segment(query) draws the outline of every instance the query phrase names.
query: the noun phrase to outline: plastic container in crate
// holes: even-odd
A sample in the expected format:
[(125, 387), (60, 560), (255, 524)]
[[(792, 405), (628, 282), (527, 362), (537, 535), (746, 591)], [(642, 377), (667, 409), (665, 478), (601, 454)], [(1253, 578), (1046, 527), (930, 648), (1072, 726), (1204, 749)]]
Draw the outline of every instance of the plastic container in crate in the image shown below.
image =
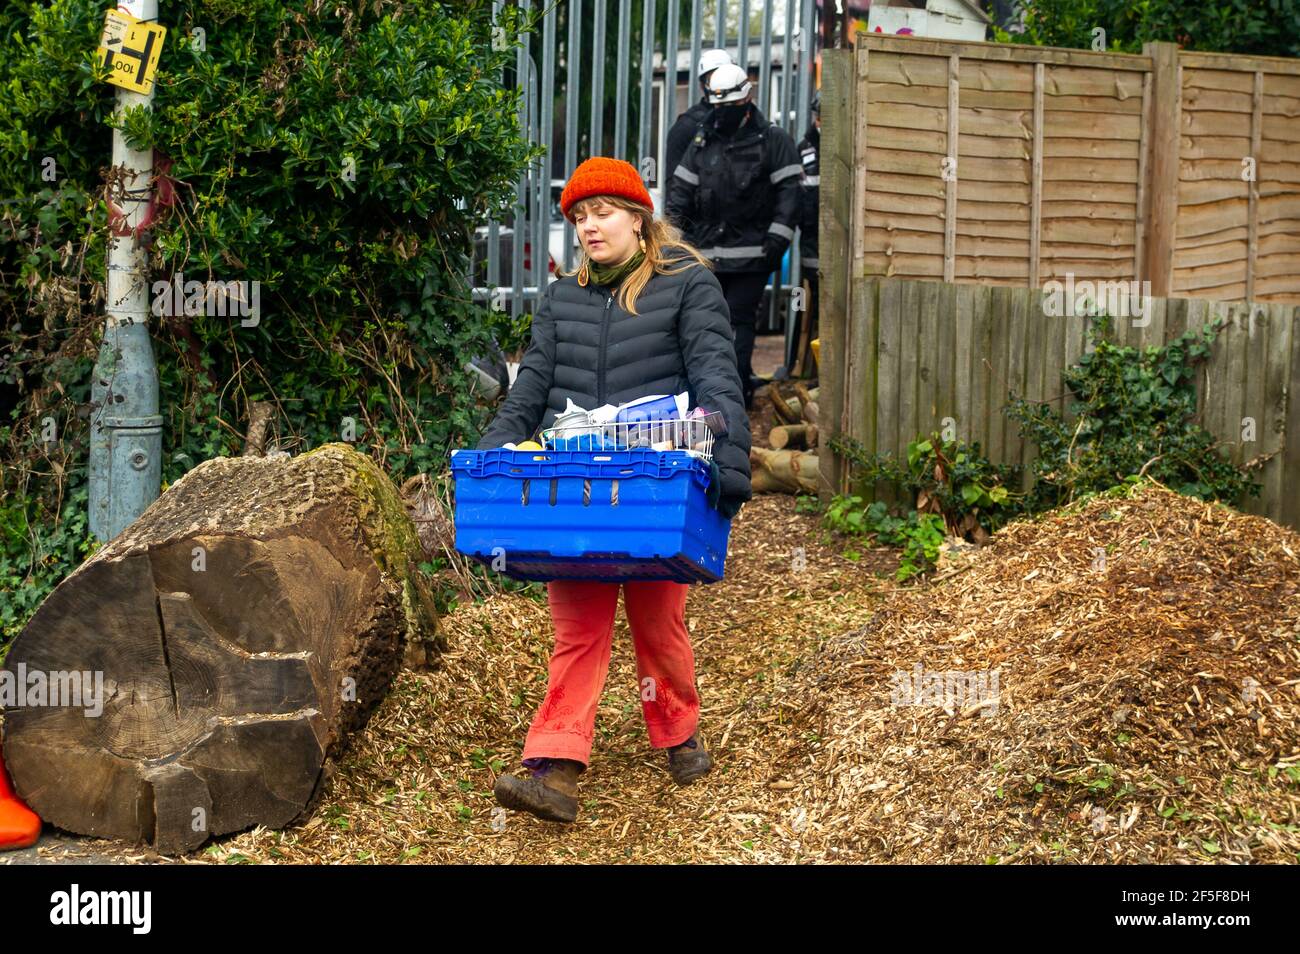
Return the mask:
[(515, 579), (544, 581), (571, 578), (603, 581), (672, 580), (679, 582), (716, 582), (723, 577), (730, 522), (708, 504), (709, 460), (688, 451), (657, 451), (640, 448), (614, 451), (558, 450), (456, 450), (450, 456), (455, 485), (456, 549)]

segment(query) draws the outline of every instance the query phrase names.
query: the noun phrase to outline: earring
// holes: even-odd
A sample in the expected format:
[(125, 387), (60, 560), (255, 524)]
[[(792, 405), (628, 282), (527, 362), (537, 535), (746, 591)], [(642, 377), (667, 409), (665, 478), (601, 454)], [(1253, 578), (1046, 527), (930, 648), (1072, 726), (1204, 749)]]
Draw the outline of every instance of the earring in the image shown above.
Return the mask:
[(640, 232), (638, 232), (638, 240), (641, 252), (646, 252), (646, 243), (644, 238)]
[(588, 264), (584, 261), (579, 270), (577, 276), (578, 284), (583, 287), (587, 286), (589, 279)]

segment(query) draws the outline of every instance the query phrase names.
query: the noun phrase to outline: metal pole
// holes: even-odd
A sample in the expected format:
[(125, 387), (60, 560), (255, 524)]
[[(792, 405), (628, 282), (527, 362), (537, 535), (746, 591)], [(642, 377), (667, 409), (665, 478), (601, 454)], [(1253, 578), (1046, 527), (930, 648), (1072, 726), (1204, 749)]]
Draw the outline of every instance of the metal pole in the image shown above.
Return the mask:
[[(668, 5), (664, 52), (664, 91), (662, 99), (662, 127), (661, 144), (664, 158), (666, 161), (668, 134), (677, 117), (677, 87), (678, 75), (677, 60), (679, 41), (679, 10), (680, 0), (669, 0)], [(661, 170), (660, 182), (661, 188), (673, 170)]]
[(688, 108), (694, 104), (699, 96), (698, 81), (699, 62), (702, 54), (702, 0), (693, 0), (692, 6), (691, 47), (691, 58), (688, 79), (689, 94), (688, 99)]
[(725, 0), (717, 0), (715, 16), (715, 25), (716, 39), (715, 48), (723, 49), (727, 49), (726, 40), (726, 31)]
[[(487, 226), (487, 247), (486, 282), (489, 287), (495, 288), (500, 285), (500, 226), (494, 215)], [(503, 0), (493, 0), (493, 20), (494, 26), (498, 21)], [(472, 263), (470, 281), (471, 287), (477, 283), (477, 265), (471, 256)], [(497, 82), (504, 87), (505, 68), (497, 73)]]
[[(517, 318), (523, 311), (523, 287), (529, 283), (524, 271), (524, 246), (527, 240), (527, 214), (528, 174), (526, 169), (518, 181), (512, 233), (512, 269), (511, 274), (513, 314)], [(527, 82), (530, 61), (528, 35), (520, 36), (516, 57), (515, 84), (521, 94), (518, 110), (518, 121), (520, 129), (527, 135), (529, 119)], [(527, 15), (531, 0), (519, 0), (519, 8), (523, 14)]]
[[(799, 90), (796, 103), (794, 136), (796, 140), (801, 137), (808, 121), (813, 90), (813, 66), (816, 55), (817, 45), (814, 33), (814, 0), (801, 0), (801, 15), (802, 23), (800, 34)], [(801, 287), (802, 280), (801, 271), (799, 233), (791, 247), (791, 287)], [(793, 314), (792, 309), (787, 309), (785, 349), (787, 368), (793, 365), (795, 348)], [(804, 320), (807, 320), (807, 303), (805, 303)]]
[(606, 26), (606, 0), (595, 0), (595, 20), (593, 30), (593, 53), (589, 156), (604, 156), (603, 145), (604, 90)]
[(793, 35), (796, 25), (795, 0), (787, 0), (784, 27), (781, 92), (780, 107), (781, 111), (780, 124), (787, 132), (792, 132), (791, 127), (790, 109), (792, 98), (792, 81)]
[(763, 17), (759, 88), (759, 109), (771, 122), (770, 99), (772, 30), (773, 6), (776, 0), (763, 0)]
[[(143, 512), (159, 495), (161, 486), (161, 424), (157, 370), (148, 329), (149, 293), (147, 254), (136, 228), (144, 218), (152, 195), (153, 151), (132, 149), (119, 129), (112, 133), (112, 164), (121, 169), (124, 194), (112, 198), (122, 206), (126, 235), (111, 236), (106, 277), (106, 324), (91, 387), (91, 439), (88, 465), (89, 527), (102, 542), (114, 538)], [(157, 20), (157, 0), (119, 0), (119, 7), (139, 20)], [(152, 109), (152, 97), (115, 87), (117, 114), (137, 105)], [(179, 295), (167, 295), (173, 303)]]
[[(644, 0), (643, 13), (641, 77), (638, 154), (638, 169), (645, 179), (645, 169), (643, 165), (651, 150), (653, 62), (655, 10), (655, 0)], [(648, 184), (652, 186), (659, 184), (662, 179), (659, 170), (655, 168)]]
[[(543, 173), (543, 202), (540, 216), (541, 224), (542, 247), (548, 256), (551, 230), (551, 178), (555, 175), (553, 144), (554, 85), (556, 61), (557, 5), (551, 4), (544, 15), (543, 28), (543, 53), (539, 116), (539, 142), (544, 150), (542, 159)], [(549, 268), (543, 273), (539, 284), (544, 288), (549, 284)]]
[[(580, 55), (582, 0), (569, 0), (568, 13), (568, 38), (565, 54), (565, 81), (566, 85), (565, 122), (565, 151), (564, 178), (568, 178), (576, 167), (578, 147), (578, 118), (581, 82)], [(576, 234), (573, 224), (566, 217), (564, 229), (564, 255), (566, 270), (574, 267), (574, 242)]]
[[(531, 231), (533, 278), (532, 283), (544, 287), (547, 283), (547, 267), (548, 235), (543, 221), (549, 202), (549, 177), (546, 167), (546, 157), (542, 156), (531, 163), (530, 170), (529, 226)], [(530, 121), (527, 140), (531, 143), (540, 142), (541, 111), (539, 73), (535, 59), (530, 54), (528, 86)]]
[(619, 28), (618, 35), (617, 84), (614, 157), (626, 160), (627, 150), (629, 76), (631, 36), (631, 17), (630, 0), (620, 0)]
[(740, 16), (738, 27), (737, 58), (736, 63), (749, 73), (749, 23), (750, 7), (749, 0), (742, 0), (740, 7)]

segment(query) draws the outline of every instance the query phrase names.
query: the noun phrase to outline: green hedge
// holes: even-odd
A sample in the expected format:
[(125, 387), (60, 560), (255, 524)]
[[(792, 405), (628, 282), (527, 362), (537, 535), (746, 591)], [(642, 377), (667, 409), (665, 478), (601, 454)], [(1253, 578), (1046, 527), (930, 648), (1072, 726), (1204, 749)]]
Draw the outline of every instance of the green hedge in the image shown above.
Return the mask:
[[(153, 324), (164, 418), (164, 484), (207, 458), (240, 450), (251, 401), (272, 401), (278, 410), (272, 432), (281, 447), (297, 451), (339, 438), (345, 417), (355, 420), (358, 446), (369, 449), (395, 478), (443, 469), (448, 449), (474, 439), (489, 410), (465, 399), (472, 392), (463, 364), (497, 340), (510, 347), (523, 331), (471, 302), (463, 278), (475, 226), (509, 209), (520, 173), (537, 155), (519, 132), (517, 94), (507, 88), (520, 32), (534, 25), (506, 7), (494, 35), (490, 2), (317, 4), (274, 0), (166, 2), (159, 21), (168, 28), (152, 113), (134, 112), (123, 125), (130, 138), (170, 159), (176, 199), (153, 231), (152, 278), (260, 282), (261, 319), (255, 328), (229, 317), (167, 316)], [(0, 233), (0, 461), (3, 465), (0, 505), (0, 646), (19, 629), (43, 596), (90, 551), (85, 518), (89, 380), (101, 333), (107, 230), (106, 184), (114, 94), (93, 54), (108, 1), (9, 2), (0, 13)]]
[[(1144, 42), (1170, 41), (1190, 50), (1300, 58), (1300, 0), (1023, 0), (1024, 32), (1009, 34), (995, 27), (988, 39), (1048, 46), (1088, 49), (1096, 42), (1110, 51), (1140, 53)], [(1104, 30), (1104, 39), (1093, 31)]]

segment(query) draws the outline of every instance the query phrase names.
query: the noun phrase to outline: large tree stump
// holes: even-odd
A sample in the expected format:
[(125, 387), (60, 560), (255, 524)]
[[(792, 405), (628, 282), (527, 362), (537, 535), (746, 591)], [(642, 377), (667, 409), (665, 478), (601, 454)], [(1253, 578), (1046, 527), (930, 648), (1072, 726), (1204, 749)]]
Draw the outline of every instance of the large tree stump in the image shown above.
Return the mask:
[(281, 828), (310, 814), (350, 734), (364, 725), (399, 670), (407, 642), (432, 639), (438, 625), (430, 594), (417, 568), (421, 546), (393, 485), (369, 459), (344, 444), (330, 444), (297, 458), (221, 458), (202, 463), (165, 492), (141, 517), (56, 587), (14, 643), (4, 665), (11, 673), (102, 673), (102, 714), (92, 715), (90, 675), (80, 705), (33, 704), (31, 697), (4, 712), (3, 753), (18, 793), (44, 820), (71, 832), (147, 842), (163, 853), (192, 850), (211, 837), (259, 825)]

